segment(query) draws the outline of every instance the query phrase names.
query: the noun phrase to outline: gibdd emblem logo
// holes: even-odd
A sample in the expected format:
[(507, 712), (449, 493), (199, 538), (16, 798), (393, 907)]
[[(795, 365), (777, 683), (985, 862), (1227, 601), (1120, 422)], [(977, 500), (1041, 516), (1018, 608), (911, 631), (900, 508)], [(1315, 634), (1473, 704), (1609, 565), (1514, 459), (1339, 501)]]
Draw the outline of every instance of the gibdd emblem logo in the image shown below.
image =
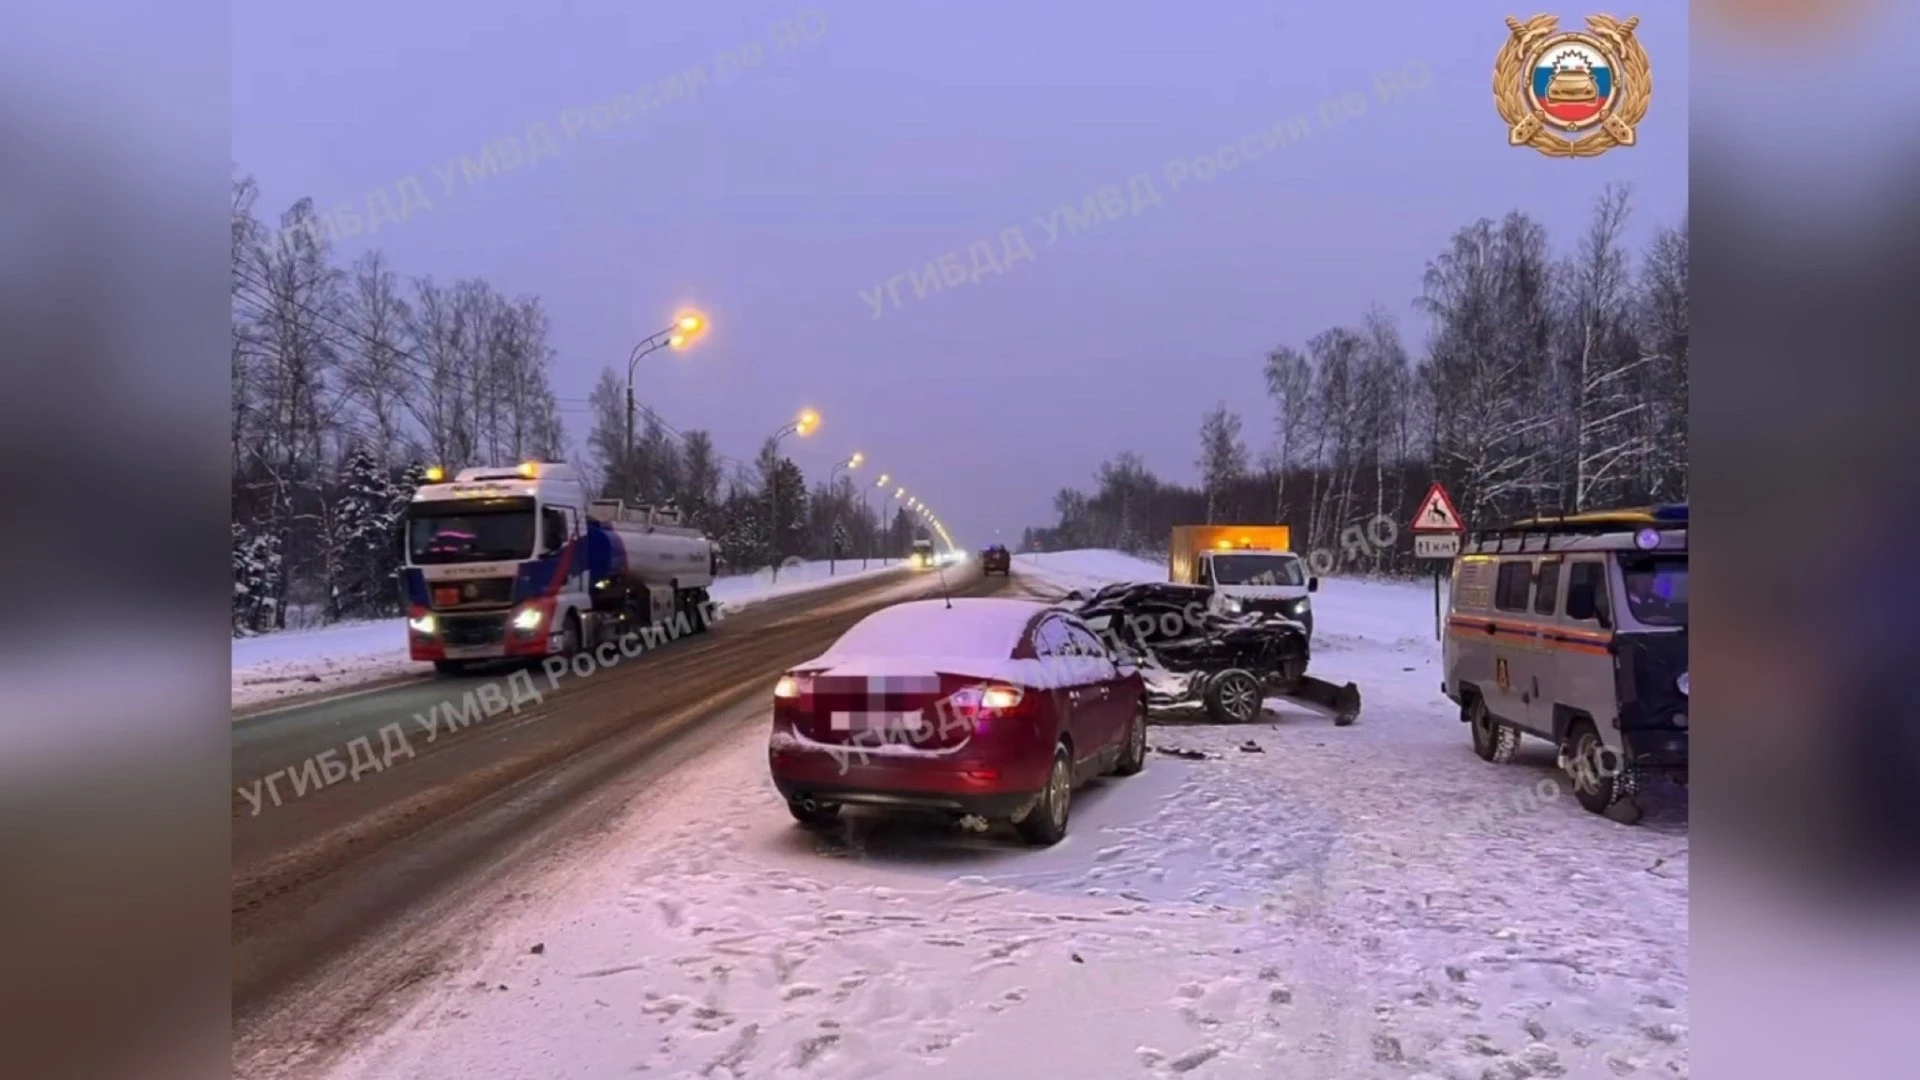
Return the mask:
[(1539, 14), (1523, 23), (1509, 16), (1510, 38), (1497, 57), (1492, 84), (1496, 107), (1509, 126), (1509, 145), (1530, 147), (1552, 158), (1593, 157), (1619, 146), (1634, 146), (1637, 127), (1647, 111), (1652, 89), (1649, 61), (1633, 32), (1640, 20), (1635, 16), (1621, 21), (1605, 15), (1588, 16), (1586, 32), (1557, 32), (1558, 18)]

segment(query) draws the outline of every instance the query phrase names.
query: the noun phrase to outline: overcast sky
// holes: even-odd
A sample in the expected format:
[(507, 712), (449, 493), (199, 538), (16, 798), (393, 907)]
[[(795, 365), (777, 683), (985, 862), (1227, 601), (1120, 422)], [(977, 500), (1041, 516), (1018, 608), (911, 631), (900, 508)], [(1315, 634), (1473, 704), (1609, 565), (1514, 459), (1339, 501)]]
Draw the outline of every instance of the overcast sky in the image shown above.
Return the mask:
[[(485, 278), (505, 293), (540, 295), (554, 321), (556, 393), (582, 402), (597, 374), (690, 302), (712, 314), (716, 330), (697, 350), (642, 360), (639, 395), (676, 427), (710, 429), (723, 453), (744, 458), (803, 405), (819, 409), (824, 427), (792, 453), (811, 477), (857, 449), (932, 505), (962, 544), (1052, 521), (1051, 498), (1062, 485), (1088, 486), (1100, 461), (1131, 448), (1164, 478), (1192, 480), (1202, 414), (1223, 399), (1242, 416), (1256, 456), (1271, 439), (1262, 355), (1386, 304), (1417, 350), (1427, 331), (1411, 307), (1425, 262), (1474, 218), (1525, 209), (1569, 245), (1609, 181), (1635, 185), (1634, 245), (1686, 212), (1686, 5), (1645, 5), (1641, 30), (1657, 88), (1637, 146), (1585, 161), (1557, 161), (1507, 146), (1489, 80), (1512, 5), (1471, 0), (1336, 5), (1220, 0), (1186, 6), (1138, 0), (821, 0), (415, 0), (282, 0), (233, 9), (233, 159), (261, 184), (263, 217), (308, 194), (325, 210), (417, 175), (434, 208), (341, 245), (338, 262), (379, 245), (403, 274)], [(1036, 254), (1005, 273), (920, 298), (904, 280), (878, 320), (867, 298), (888, 279), (1018, 226)], [(1171, 189), (1166, 163), (1203, 156), (1300, 114), (1316, 121), (1311, 136), (1226, 172)], [(1047, 217), (1137, 173), (1153, 177), (1163, 203), (1048, 243)], [(561, 154), (467, 184), (457, 159), (542, 121), (560, 137)], [(562, 120), (701, 67), (709, 86), (568, 140)], [(1318, 104), (1350, 92), (1366, 97), (1365, 111), (1331, 128), (1318, 126)], [(1375, 76), (1430, 71), (1427, 90), (1383, 102)], [(818, 39), (779, 50), (773, 25), (811, 11)], [(719, 56), (765, 50), (760, 64), (722, 75)], [(564, 414), (581, 444), (589, 420), (581, 407)], [(1563, 26), (1577, 29), (1587, 9), (1562, 11)]]

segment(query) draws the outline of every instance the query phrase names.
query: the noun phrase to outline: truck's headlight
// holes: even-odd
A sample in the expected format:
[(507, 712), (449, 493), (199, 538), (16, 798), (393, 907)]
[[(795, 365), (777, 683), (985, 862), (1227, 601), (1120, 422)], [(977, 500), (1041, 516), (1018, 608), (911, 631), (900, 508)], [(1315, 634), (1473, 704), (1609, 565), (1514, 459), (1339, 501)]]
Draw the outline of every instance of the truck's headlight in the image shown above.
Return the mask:
[(1223, 607), (1225, 611), (1236, 613), (1243, 611), (1245, 608), (1245, 602), (1238, 598), (1228, 597), (1223, 599)]
[(1677, 687), (1682, 694), (1690, 697), (1689, 686), (1689, 672), (1684, 672), (1676, 679)]
[(425, 635), (430, 635), (434, 633), (436, 628), (436, 620), (432, 614), (427, 614), (409, 619), (408, 624), (410, 630), (415, 633)]
[(538, 629), (542, 620), (542, 612), (536, 608), (524, 608), (514, 615), (513, 624), (517, 630), (529, 632)]

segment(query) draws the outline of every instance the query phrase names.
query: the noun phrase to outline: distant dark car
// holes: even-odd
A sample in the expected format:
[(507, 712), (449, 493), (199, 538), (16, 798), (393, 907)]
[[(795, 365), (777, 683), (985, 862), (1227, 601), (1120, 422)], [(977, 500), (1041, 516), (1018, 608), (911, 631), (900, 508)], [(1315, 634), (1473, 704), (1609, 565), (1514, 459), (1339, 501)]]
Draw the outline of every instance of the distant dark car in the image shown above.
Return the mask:
[(1004, 576), (1010, 576), (1011, 560), (1010, 552), (1005, 546), (996, 544), (984, 549), (982, 553), (982, 566), (984, 575), (998, 573)]
[(1144, 685), (1136, 668), (1116, 663), (1089, 628), (1073, 614), (1039, 602), (1009, 599), (964, 598), (910, 602), (885, 608), (858, 622), (820, 657), (789, 670), (776, 684), (768, 760), (773, 780), (797, 821), (814, 826), (834, 821), (844, 806), (913, 808), (1012, 823), (1030, 844), (1052, 845), (1065, 835), (1072, 790), (1100, 774), (1133, 775), (1145, 766), (1147, 720)]
[(1069, 597), (1069, 605), (1116, 652), (1143, 668), (1150, 704), (1159, 711), (1202, 705), (1217, 723), (1244, 723), (1256, 719), (1267, 694), (1291, 695), (1305, 682), (1310, 653), (1306, 629), (1288, 618), (1258, 613), (1225, 614), (1209, 606), (1212, 590), (1206, 586), (1159, 582), (1113, 584), (1085, 597)]

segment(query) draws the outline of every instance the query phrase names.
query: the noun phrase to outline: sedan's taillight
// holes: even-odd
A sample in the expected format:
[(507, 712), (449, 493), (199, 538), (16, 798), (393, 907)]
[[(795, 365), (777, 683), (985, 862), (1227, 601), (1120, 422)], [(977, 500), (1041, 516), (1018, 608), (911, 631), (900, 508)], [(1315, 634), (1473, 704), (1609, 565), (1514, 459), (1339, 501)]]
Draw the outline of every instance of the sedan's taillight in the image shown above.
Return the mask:
[(1018, 708), (1024, 698), (1024, 692), (1021, 688), (1000, 684), (978, 684), (962, 687), (946, 697), (943, 704), (958, 718), (969, 720), (988, 719), (1006, 714)]

